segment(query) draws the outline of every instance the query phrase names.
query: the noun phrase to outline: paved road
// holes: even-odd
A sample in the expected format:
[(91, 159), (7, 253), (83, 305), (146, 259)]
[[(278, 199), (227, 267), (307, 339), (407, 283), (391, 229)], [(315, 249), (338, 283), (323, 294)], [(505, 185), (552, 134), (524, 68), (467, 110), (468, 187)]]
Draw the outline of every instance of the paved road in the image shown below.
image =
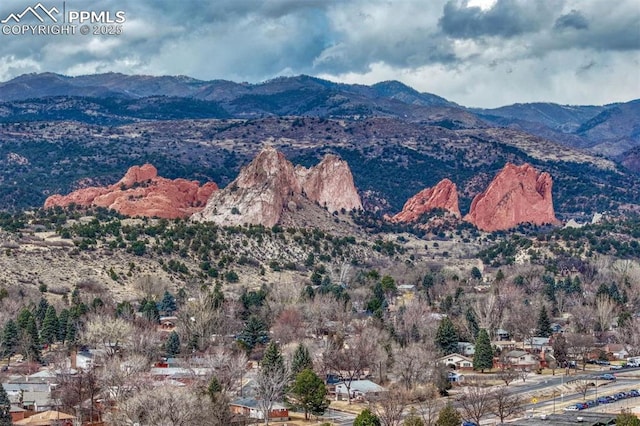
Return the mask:
[(352, 426), (356, 416), (353, 414), (339, 411), (329, 408), (325, 413), (323, 417), (324, 420), (330, 421), (334, 423), (339, 426)]

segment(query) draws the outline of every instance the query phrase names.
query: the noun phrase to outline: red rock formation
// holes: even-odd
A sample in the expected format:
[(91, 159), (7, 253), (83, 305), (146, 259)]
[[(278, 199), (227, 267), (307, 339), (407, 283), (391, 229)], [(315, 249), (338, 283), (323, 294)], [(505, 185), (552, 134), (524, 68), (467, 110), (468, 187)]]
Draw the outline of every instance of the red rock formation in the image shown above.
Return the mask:
[(508, 162), (503, 169), (496, 176), (485, 191), (477, 195), (472, 202), (469, 214), (463, 219), (472, 223), (481, 230), (488, 231), (505, 230), (527, 222), (539, 225), (551, 223), (555, 224), (559, 223), (555, 216), (552, 199), (552, 177), (546, 172), (541, 173), (528, 164), (516, 166)]
[(438, 208), (446, 210), (457, 217), (461, 217), (458, 204), (458, 198), (456, 186), (451, 180), (445, 178), (434, 187), (425, 189), (421, 191), (406, 202), (401, 212), (390, 218), (390, 221), (408, 223), (418, 220), (422, 215), (431, 210)]
[(107, 187), (91, 187), (78, 190), (66, 195), (54, 195), (46, 199), (44, 207), (67, 206), (72, 203), (83, 207), (98, 206), (112, 209), (129, 216), (156, 217), (171, 219), (191, 216), (192, 214), (202, 210), (211, 194), (218, 189), (216, 183), (210, 182), (200, 186), (198, 182), (181, 179), (172, 180), (158, 177), (156, 168), (148, 163), (142, 166), (132, 166), (118, 183)]
[(250, 164), (242, 169), (238, 177), (225, 188), (215, 193), (209, 200), (205, 209), (191, 217), (195, 221), (211, 221), (224, 225), (257, 224), (272, 226), (280, 222), (284, 210), (294, 211), (306, 199), (327, 207), (332, 212), (344, 208), (348, 210), (362, 208), (361, 202), (353, 183), (353, 179), (347, 163), (334, 156), (328, 155), (316, 166), (310, 169), (299, 166), (295, 168), (282, 154), (269, 146), (262, 150)]
[(298, 179), (301, 183), (305, 196), (310, 200), (316, 202), (322, 206), (327, 208), (330, 212), (338, 211), (342, 209), (349, 211), (353, 209), (357, 210), (362, 209), (361, 200), (355, 189), (353, 178), (348, 164), (335, 155), (327, 154), (320, 163), (310, 169), (307, 169), (301, 166), (296, 166), (296, 172)]

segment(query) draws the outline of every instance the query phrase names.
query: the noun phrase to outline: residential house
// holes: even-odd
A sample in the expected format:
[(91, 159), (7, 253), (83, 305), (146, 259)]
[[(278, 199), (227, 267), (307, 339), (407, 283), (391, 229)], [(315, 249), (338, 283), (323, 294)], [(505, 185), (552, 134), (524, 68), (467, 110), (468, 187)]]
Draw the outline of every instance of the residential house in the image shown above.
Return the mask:
[(605, 345), (604, 350), (611, 359), (616, 360), (622, 360), (626, 359), (629, 355), (629, 353), (626, 349), (624, 345), (622, 344), (608, 343), (610, 344)]
[(497, 340), (503, 341), (507, 341), (510, 340), (510, 336), (509, 332), (503, 329), (497, 329), (495, 332), (495, 336)]
[(536, 370), (540, 367), (540, 359), (538, 356), (525, 351), (519, 350), (513, 350), (506, 353), (502, 358), (502, 363), (508, 363), (512, 367), (517, 369), (521, 369)]
[(159, 326), (161, 330), (169, 332), (175, 330), (176, 325), (178, 320), (178, 316), (161, 316), (159, 319)]
[(468, 342), (457, 342), (458, 348), (458, 353), (465, 356), (473, 356), (475, 353), (475, 344)]
[(458, 383), (463, 381), (464, 379), (464, 375), (454, 371), (449, 371), (448, 374), (448, 381), (454, 383)]
[[(355, 380), (350, 383), (350, 387), (349, 391), (351, 395), (351, 399), (359, 399), (366, 400), (372, 397), (377, 396), (386, 391), (383, 387), (369, 380)], [(346, 384), (343, 382), (335, 384), (335, 400), (344, 400), (348, 399)]]
[[(230, 408), (232, 413), (253, 419), (264, 420), (264, 414), (259, 404), (259, 401), (253, 398), (247, 398), (240, 398), (233, 400), (230, 404)], [(279, 403), (274, 403), (270, 412), (269, 413), (269, 421), (287, 421), (290, 419), (288, 409), (283, 405)]]
[(452, 353), (454, 354), (447, 355), (438, 359), (438, 362), (445, 365), (449, 368), (455, 370), (465, 371), (469, 371), (473, 370), (473, 360), (470, 358), (463, 355), (456, 353)]
[(47, 410), (49, 411), (42, 412), (15, 422), (13, 423), (16, 425), (51, 426), (72, 426), (76, 417), (59, 411)]
[(25, 415), (27, 411), (23, 408), (16, 404), (11, 404), (9, 412), (10, 412), (12, 423), (14, 423), (25, 418)]
[(550, 337), (531, 337), (533, 338), (528, 338), (524, 340), (524, 345), (528, 347), (533, 351), (538, 352), (545, 351), (552, 352), (553, 350), (550, 341)]

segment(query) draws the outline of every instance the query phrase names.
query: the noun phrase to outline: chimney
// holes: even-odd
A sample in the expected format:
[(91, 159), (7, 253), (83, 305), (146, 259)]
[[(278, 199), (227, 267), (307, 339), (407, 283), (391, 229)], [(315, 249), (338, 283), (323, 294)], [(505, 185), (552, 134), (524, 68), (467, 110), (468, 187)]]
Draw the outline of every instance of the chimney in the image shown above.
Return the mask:
[(73, 348), (70, 355), (70, 368), (75, 370), (76, 368), (77, 370), (77, 349)]

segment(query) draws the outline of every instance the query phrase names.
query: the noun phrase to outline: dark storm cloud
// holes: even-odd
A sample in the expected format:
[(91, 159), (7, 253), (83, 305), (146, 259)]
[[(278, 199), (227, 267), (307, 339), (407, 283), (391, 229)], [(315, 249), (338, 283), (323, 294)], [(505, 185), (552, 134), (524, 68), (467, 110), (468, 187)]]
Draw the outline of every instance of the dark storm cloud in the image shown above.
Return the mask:
[(455, 38), (474, 38), (484, 36), (512, 37), (537, 31), (546, 23), (553, 12), (555, 2), (540, 2), (509, 0), (498, 0), (489, 10), (483, 10), (479, 7), (468, 7), (467, 1), (451, 0), (446, 3), (439, 24), (445, 34)]
[(554, 28), (560, 30), (568, 29), (585, 30), (589, 28), (589, 24), (587, 20), (578, 10), (573, 10), (569, 13), (561, 16), (557, 19), (555, 23)]
[[(640, 87), (636, 64), (640, 61), (640, 9), (636, 0), (504, 0), (348, 0), (103, 0), (94, 2), (66, 0), (67, 8), (98, 10), (125, 10), (127, 19), (120, 37), (2, 36), (0, 55), (0, 81), (28, 72), (49, 71), (72, 75), (112, 71), (133, 74), (181, 74), (203, 79), (224, 79), (255, 82), (281, 75), (312, 74), (338, 80), (369, 83), (384, 79), (401, 79), (420, 90), (437, 92), (461, 103), (497, 102), (494, 94), (516, 101), (529, 99), (532, 93), (548, 99), (573, 89), (580, 97), (598, 93), (585, 87), (599, 79), (614, 87), (603, 92), (621, 93)], [(3, 0), (0, 4), (0, 18), (22, 10), (37, 0)], [(58, 4), (63, 0), (40, 0), (48, 5)], [(576, 75), (576, 64), (597, 64), (583, 67)], [(569, 96), (566, 102), (577, 102)]]

